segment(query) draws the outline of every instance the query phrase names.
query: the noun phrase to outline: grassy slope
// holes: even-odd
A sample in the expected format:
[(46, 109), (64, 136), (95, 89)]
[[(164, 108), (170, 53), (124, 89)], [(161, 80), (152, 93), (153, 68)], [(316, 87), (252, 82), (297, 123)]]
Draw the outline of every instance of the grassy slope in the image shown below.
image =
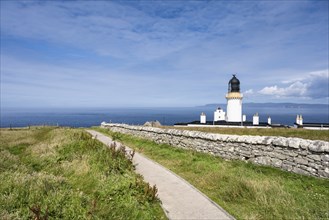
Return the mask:
[(84, 219), (88, 218), (113, 219), (166, 219), (157, 199), (153, 199), (151, 194), (145, 193), (149, 186), (144, 183), (142, 177), (135, 174), (132, 163), (124, 157), (123, 153), (118, 151), (112, 151), (83, 131), (76, 129), (56, 128), (33, 128), (29, 130), (9, 130), (1, 129), (0, 144), (0, 219), (22, 219), (35, 218), (39, 211), (40, 217), (48, 216), (49, 219)]
[(295, 174), (268, 167), (259, 166), (239, 161), (227, 161), (207, 154), (175, 148), (165, 144), (160, 145), (151, 141), (117, 133), (113, 133), (106, 130), (98, 128), (97, 130), (101, 131), (118, 139), (126, 145), (139, 151), (173, 171), (184, 178), (220, 205), (236, 218), (243, 219), (329, 219), (329, 180), (319, 179)]
[(269, 129), (261, 128), (222, 128), (200, 127), (178, 127), (168, 126), (164, 126), (161, 128), (166, 128), (186, 130), (190, 130), (206, 132), (215, 133), (225, 134), (244, 135), (249, 135), (272, 136), (295, 137), (297, 137), (307, 139), (316, 140), (320, 140), (329, 141), (329, 130), (313, 130), (286, 128), (273, 128)]

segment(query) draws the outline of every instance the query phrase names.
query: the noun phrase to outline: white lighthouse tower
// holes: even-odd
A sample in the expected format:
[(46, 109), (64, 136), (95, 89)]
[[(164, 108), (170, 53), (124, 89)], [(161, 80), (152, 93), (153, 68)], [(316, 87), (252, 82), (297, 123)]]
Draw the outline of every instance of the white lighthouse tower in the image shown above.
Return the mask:
[(228, 92), (226, 96), (227, 102), (227, 106), (226, 121), (229, 122), (241, 122), (242, 120), (242, 100), (243, 96), (240, 92), (240, 82), (236, 77), (234, 74), (232, 78), (229, 82), (228, 87)]

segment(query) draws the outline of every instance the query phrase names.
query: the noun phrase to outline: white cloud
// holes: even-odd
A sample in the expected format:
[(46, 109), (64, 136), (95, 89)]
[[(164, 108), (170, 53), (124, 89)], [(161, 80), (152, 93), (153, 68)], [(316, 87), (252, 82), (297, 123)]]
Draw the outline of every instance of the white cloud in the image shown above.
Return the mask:
[(329, 91), (328, 87), (329, 81), (328, 70), (324, 70), (320, 71), (312, 72), (305, 77), (298, 80), (292, 81), (293, 80), (283, 82), (290, 85), (284, 87), (280, 87), (276, 85), (272, 86), (267, 86), (257, 92), (260, 94), (270, 96), (274, 96), (278, 98), (283, 97), (309, 98), (315, 99), (322, 98), (329, 98)]
[(254, 92), (253, 89), (248, 89), (250, 90), (247, 90), (244, 92), (243, 93), (244, 98), (248, 99), (249, 98), (254, 96)]
[[(165, 75), (161, 77), (147, 74), (137, 75), (132, 72), (124, 70), (109, 69), (101, 66), (79, 63), (67, 65), (61, 65), (45, 64), (41, 62), (34, 62), (22, 60), (3, 55), (1, 55), (1, 82), (0, 93), (2, 106), (14, 106), (37, 107), (47, 105), (72, 107), (76, 106), (80, 107), (101, 106), (150, 106), (154, 107), (159, 106), (193, 106), (197, 103), (202, 104), (207, 103), (211, 103), (213, 93), (209, 95), (204, 95), (203, 91), (208, 91), (210, 82), (201, 80), (196, 82), (192, 79), (189, 79), (176, 77), (175, 80)], [(201, 91), (200, 93), (192, 94), (196, 91)]]
[(242, 94), (253, 94), (254, 93), (253, 89), (250, 89), (246, 91)]
[[(36, 91), (32, 96), (47, 94), (38, 88), (51, 88), (64, 91), (76, 89), (77, 93), (71, 96), (84, 98), (78, 92), (97, 90), (93, 95), (106, 94), (113, 94), (111, 102), (121, 100), (130, 104), (132, 95), (140, 94), (135, 100), (138, 106), (142, 98), (148, 106), (162, 104), (161, 98), (152, 99), (152, 95), (168, 100), (168, 105), (184, 104), (189, 105), (210, 103), (219, 98), (223, 102), (226, 91), (226, 85), (232, 73), (237, 73), (243, 88), (254, 88), (245, 92), (246, 96), (283, 97), (324, 97), (327, 86), (320, 73), (311, 73), (307, 79), (298, 73), (303, 69), (322, 69), (328, 67), (328, 32), (327, 7), (329, 2), (283, 2), (279, 5), (274, 2), (265, 1), (261, 2), (189, 1), (157, 1), (151, 4), (145, 1), (1, 1), (1, 54), (14, 57), (15, 62), (7, 58), (2, 62), (1, 69), (2, 78), (1, 85), (6, 94), (12, 92), (13, 85), (30, 85), (29, 89), (21, 89), (22, 94)], [(282, 79), (295, 78), (296, 74), (299, 78), (282, 85)], [(73, 59), (64, 53), (71, 53), (85, 59)], [(310, 5), (315, 8), (312, 11), (308, 9)], [(175, 103), (173, 97), (178, 97)]]
[[(276, 47), (280, 42), (287, 43), (308, 32), (316, 32), (312, 29), (317, 28), (318, 18), (310, 30), (299, 30), (294, 19), (289, 12), (294, 12), (297, 6), (293, 3), (274, 6), (270, 3), (241, 3), (237, 4), (218, 2), (175, 2), (175, 4), (160, 1), (153, 4), (143, 2), (139, 3), (124, 3), (105, 1), (87, 2), (73, 2), (69, 1), (59, 2), (14, 2), (2, 2), (1, 17), (1, 25), (2, 33), (20, 37), (47, 41), (64, 44), (93, 51), (100, 55), (147, 60), (162, 57), (191, 47), (195, 47), (197, 43), (201, 44), (215, 39), (217, 52), (220, 48), (223, 54), (228, 55), (222, 48), (231, 42), (240, 50), (239, 46), (269, 48), (273, 43)], [(275, 23), (275, 29), (269, 24)], [(260, 51), (263, 57), (266, 52)], [(283, 20), (279, 24), (278, 19)]]
[[(1, 8), (1, 24), (2, 34), (5, 34), (17, 37), (40, 40), (90, 50), (101, 56), (111, 56), (124, 59), (149, 60), (165, 56), (169, 54), (180, 50), (186, 47), (192, 46), (196, 39), (199, 39), (197, 34), (189, 35), (187, 34), (195, 32), (186, 30), (186, 24), (190, 21), (181, 13), (178, 18), (172, 19), (167, 19), (160, 17), (151, 16), (143, 11), (130, 6), (123, 6), (119, 3), (106, 1), (99, 1), (97, 2), (49, 2), (45, 3), (27, 2), (23, 4), (20, 2), (5, 2)], [(158, 4), (152, 4), (152, 8), (158, 8)]]

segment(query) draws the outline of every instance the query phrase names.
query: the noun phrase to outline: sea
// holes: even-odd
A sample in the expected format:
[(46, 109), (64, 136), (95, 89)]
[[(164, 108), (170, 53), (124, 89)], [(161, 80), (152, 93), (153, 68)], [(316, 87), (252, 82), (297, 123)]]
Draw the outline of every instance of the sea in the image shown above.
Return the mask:
[[(43, 125), (59, 126), (78, 127), (83, 127), (98, 126), (103, 122), (122, 123), (136, 125), (142, 125), (147, 121), (158, 121), (163, 125), (173, 125), (177, 123), (196, 121), (200, 119), (200, 113), (203, 112), (207, 115), (207, 121), (213, 121), (213, 112), (219, 106), (226, 108), (226, 104), (209, 104), (209, 105), (194, 107), (175, 107), (121, 108), (69, 108), (25, 109), (14, 108), (8, 109), (1, 109), (0, 127), (21, 127)], [(259, 113), (260, 122), (267, 122), (267, 118), (270, 116), (272, 120), (272, 124), (293, 125), (296, 119), (297, 114), (303, 116), (304, 122), (315, 123), (329, 123), (329, 105), (325, 105), (317, 104), (313, 105), (309, 104), (273, 103), (250, 103), (243, 105), (243, 112), (247, 117), (247, 121), (252, 121), (252, 117), (255, 113)]]

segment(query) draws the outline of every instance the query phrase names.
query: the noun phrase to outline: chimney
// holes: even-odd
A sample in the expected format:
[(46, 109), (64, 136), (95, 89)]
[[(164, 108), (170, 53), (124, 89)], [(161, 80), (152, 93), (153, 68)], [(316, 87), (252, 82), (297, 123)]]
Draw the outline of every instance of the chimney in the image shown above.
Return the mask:
[(303, 119), (301, 114), (299, 120), (299, 125), (303, 125)]
[(206, 122), (206, 116), (204, 112), (202, 112), (200, 116), (200, 122), (201, 124), (205, 124)]
[(269, 115), (268, 120), (268, 122), (267, 122), (270, 126), (271, 124), (271, 117)]
[(257, 112), (253, 117), (253, 125), (259, 125), (259, 117)]

